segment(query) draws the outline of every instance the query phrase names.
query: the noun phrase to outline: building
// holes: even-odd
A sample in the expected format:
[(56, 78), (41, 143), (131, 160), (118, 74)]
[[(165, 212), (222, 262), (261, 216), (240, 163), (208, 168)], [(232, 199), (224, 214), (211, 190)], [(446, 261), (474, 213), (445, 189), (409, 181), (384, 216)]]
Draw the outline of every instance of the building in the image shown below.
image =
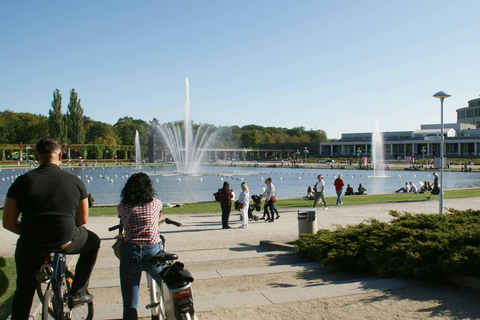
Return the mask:
[[(440, 150), (441, 124), (422, 124), (419, 130), (409, 131), (383, 132), (384, 148), (386, 158), (424, 157), (432, 157), (439, 156)], [(444, 124), (445, 150), (445, 155), (450, 157), (463, 156), (478, 156), (480, 152), (480, 129), (476, 129), (480, 126), (480, 98), (468, 101), (468, 107), (457, 110), (457, 123)], [(340, 139), (334, 140), (320, 144), (319, 151), (319, 156), (371, 156), (372, 132), (366, 133), (343, 133)]]
[(468, 107), (458, 109), (457, 112), (457, 123), (466, 123), (475, 125), (478, 128), (480, 125), (480, 98), (479, 98), (468, 101)]

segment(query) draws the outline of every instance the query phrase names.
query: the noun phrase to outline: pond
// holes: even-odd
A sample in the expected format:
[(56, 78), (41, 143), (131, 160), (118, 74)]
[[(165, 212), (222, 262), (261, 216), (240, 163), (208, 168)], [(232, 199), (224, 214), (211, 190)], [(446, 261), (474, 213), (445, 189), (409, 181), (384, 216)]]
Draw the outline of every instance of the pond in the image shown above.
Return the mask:
[[(240, 185), (244, 180), (249, 187), (251, 195), (263, 193), (265, 185), (264, 181), (267, 177), (271, 177), (275, 186), (278, 198), (299, 198), (306, 195), (308, 186), (313, 186), (317, 180), (316, 176), (321, 173), (324, 177), (326, 188), (326, 196), (335, 196), (333, 183), (338, 174), (342, 174), (345, 184), (350, 184), (356, 191), (360, 182), (367, 189), (368, 194), (392, 193), (408, 182), (412, 182), (419, 188), (424, 181), (433, 181), (433, 171), (387, 171), (385, 179), (373, 177), (373, 171), (367, 170), (332, 169), (328, 168), (316, 169), (290, 168), (222, 167), (215, 166), (205, 167), (205, 173), (194, 176), (188, 176), (176, 173), (174, 166), (162, 167), (146, 167), (139, 169), (151, 177), (158, 198), (165, 202), (181, 202), (214, 201), (213, 193), (222, 187), (224, 181), (228, 181), (231, 187), (238, 196), (240, 189)], [(89, 193), (93, 195), (97, 204), (117, 204), (120, 199), (120, 193), (129, 175), (139, 171), (132, 167), (73, 167), (63, 169), (74, 175), (78, 176), (85, 184)], [(444, 172), (444, 180), (445, 189), (480, 187), (480, 172)], [(4, 203), (7, 191), (13, 180), (20, 175), (32, 169), (0, 169), (0, 203)]]

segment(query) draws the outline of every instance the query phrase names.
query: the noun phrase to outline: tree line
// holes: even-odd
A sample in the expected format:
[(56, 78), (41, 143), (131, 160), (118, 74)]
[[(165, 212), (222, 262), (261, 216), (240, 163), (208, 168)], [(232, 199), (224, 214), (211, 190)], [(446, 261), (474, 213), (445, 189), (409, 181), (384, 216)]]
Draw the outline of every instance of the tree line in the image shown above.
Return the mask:
[[(139, 132), (141, 144), (147, 146), (149, 134), (155, 134), (157, 138), (157, 145), (163, 145), (163, 141), (156, 128), (160, 125), (159, 121), (155, 118), (148, 122), (127, 116), (119, 119), (114, 125), (94, 120), (84, 114), (80, 99), (75, 89), (71, 89), (69, 100), (65, 114), (62, 109), (62, 95), (57, 88), (53, 93), (53, 99), (47, 116), (25, 112), (0, 111), (0, 144), (35, 144), (41, 137), (48, 136), (56, 137), (63, 144), (81, 145), (85, 144), (116, 145), (134, 145), (135, 130)], [(298, 143), (321, 142), (327, 141), (327, 134), (322, 130), (307, 130), (303, 127), (284, 128), (278, 127), (267, 127), (252, 124), (243, 126), (224, 126), (216, 127), (212, 125), (208, 125), (217, 130), (217, 137), (214, 147), (221, 148), (253, 148), (258, 144), (281, 143)], [(201, 125), (193, 123), (194, 131), (199, 129)], [(182, 120), (175, 123), (182, 125)]]

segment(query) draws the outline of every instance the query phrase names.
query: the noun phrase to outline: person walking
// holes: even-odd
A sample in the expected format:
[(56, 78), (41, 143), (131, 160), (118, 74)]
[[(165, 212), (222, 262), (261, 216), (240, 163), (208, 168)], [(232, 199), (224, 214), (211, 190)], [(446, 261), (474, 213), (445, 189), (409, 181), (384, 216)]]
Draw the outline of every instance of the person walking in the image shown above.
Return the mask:
[(149, 273), (156, 282), (160, 283), (161, 279), (159, 274), (162, 269), (158, 263), (151, 262), (150, 258), (163, 250), (163, 244), (161, 241), (158, 228), (159, 219), (162, 214), (162, 202), (155, 197), (153, 186), (150, 178), (147, 174), (140, 172), (130, 176), (121, 192), (121, 201), (117, 208), (118, 213), (125, 230), (124, 246), (120, 262), (120, 277), (121, 291), (123, 303), (123, 320), (138, 320), (137, 308), (139, 300), (139, 288), (142, 271)]
[(323, 180), (323, 175), (321, 174), (317, 176), (317, 181), (314, 186), (315, 199), (314, 201), (313, 208), (315, 208), (317, 203), (319, 199), (321, 199), (324, 205), (324, 210), (327, 210), (328, 208), (324, 195), (325, 188), (325, 184)]
[(243, 208), (240, 211), (242, 216), (243, 224), (239, 227), (242, 228), (246, 228), (248, 227), (248, 223), (249, 217), (248, 219), (249, 201), (249, 190), (247, 184), (243, 181), (241, 185), (241, 190), (242, 190), (239, 196), (238, 202), (242, 204), (243, 204)]
[(18, 177), (9, 188), (5, 202), (3, 216), (3, 227), (8, 230), (19, 235), (15, 252), (15, 260), (17, 277), (16, 288), (12, 303), (12, 320), (27, 320), (29, 316), (34, 294), (38, 283), (35, 274), (45, 262), (45, 258), (54, 251), (66, 254), (80, 254), (75, 270), (75, 276), (68, 299), (68, 306), (72, 308), (92, 301), (93, 296), (87, 292), (90, 276), (96, 262), (100, 241), (99, 236), (83, 227), (87, 222), (89, 215), (88, 195), (84, 183), (75, 176), (66, 171), (62, 171), (60, 167), (62, 154), (60, 145), (56, 139), (47, 137), (41, 139), (36, 145), (36, 152), (35, 156), (39, 163), (39, 167)]
[(225, 181), (222, 188), (218, 190), (218, 191), (220, 202), (222, 213), (222, 228), (225, 229), (230, 229), (229, 222), (229, 217), (231, 210), (231, 204), (233, 196), (233, 194), (228, 181)]
[(433, 186), (431, 190), (431, 192), (430, 196), (427, 197), (427, 199), (430, 199), (432, 195), (438, 195), (440, 192), (439, 185), (439, 181), (438, 174), (435, 172), (433, 172), (434, 179)]
[(278, 212), (274, 206), (274, 202), (276, 201), (275, 187), (272, 183), (272, 179), (270, 177), (265, 180), (266, 188), (264, 194), (261, 196), (265, 197), (264, 216), (266, 215), (267, 217), (266, 221), (269, 222), (274, 222), (274, 212), (276, 212), (277, 216), (277, 220), (279, 217)]
[(343, 191), (344, 183), (343, 179), (341, 174), (339, 174), (337, 179), (335, 179), (334, 184), (337, 195), (337, 199), (336, 204), (338, 205), (342, 205), (341, 196)]

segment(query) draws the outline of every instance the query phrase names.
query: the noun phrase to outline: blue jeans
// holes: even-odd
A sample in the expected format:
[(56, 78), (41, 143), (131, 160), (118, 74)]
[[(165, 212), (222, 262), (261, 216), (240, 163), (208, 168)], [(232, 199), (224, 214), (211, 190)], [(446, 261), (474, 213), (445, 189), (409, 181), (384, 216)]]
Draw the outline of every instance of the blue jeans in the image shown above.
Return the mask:
[(340, 190), (336, 190), (337, 195), (337, 199), (336, 204), (339, 205), (337, 204), (342, 204), (341, 198), (342, 192), (343, 191), (341, 188)]
[(161, 243), (146, 245), (140, 245), (125, 243), (120, 262), (120, 280), (123, 303), (123, 319), (125, 320), (138, 319), (137, 308), (139, 297), (139, 287), (142, 271), (149, 273), (156, 282), (159, 283), (161, 279), (159, 274), (162, 269), (160, 264), (149, 261), (149, 258), (155, 255), (164, 248)]

